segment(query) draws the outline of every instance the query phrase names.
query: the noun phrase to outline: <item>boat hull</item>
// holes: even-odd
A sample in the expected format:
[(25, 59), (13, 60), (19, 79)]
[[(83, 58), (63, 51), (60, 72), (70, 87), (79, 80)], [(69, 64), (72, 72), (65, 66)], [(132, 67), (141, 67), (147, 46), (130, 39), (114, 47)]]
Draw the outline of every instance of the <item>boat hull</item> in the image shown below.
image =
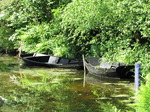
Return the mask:
[(83, 59), (84, 64), (89, 73), (97, 76), (102, 76), (113, 77), (128, 78), (133, 78), (134, 76), (134, 65), (128, 65), (128, 66), (124, 63), (118, 63), (120, 62), (112, 63), (104, 62), (104, 63), (99, 60), (101, 58), (95, 57), (90, 57), (92, 58), (87, 58)]
[(68, 68), (81, 69), (83, 68), (83, 64), (82, 61), (79, 61), (75, 59), (71, 59), (59, 57), (47, 55), (42, 55), (44, 56), (34, 56), (36, 57), (30, 56), (24, 57), (22, 58), (26, 65), (31, 66), (38, 66), (42, 67), (57, 68)]

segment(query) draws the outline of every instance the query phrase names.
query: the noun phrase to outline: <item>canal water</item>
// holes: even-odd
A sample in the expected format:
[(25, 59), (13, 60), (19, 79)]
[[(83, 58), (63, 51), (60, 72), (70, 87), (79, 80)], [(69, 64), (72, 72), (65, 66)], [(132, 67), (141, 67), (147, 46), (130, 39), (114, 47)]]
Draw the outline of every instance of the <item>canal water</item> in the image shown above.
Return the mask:
[(134, 107), (134, 88), (133, 83), (131, 80), (115, 78), (100, 77), (96, 77), (88, 73), (85, 78), (85, 85), (83, 88), (83, 70), (53, 68), (29, 67), (24, 65), (21, 59), (19, 59), (16, 57), (4, 56), (0, 56), (0, 112), (135, 112)]

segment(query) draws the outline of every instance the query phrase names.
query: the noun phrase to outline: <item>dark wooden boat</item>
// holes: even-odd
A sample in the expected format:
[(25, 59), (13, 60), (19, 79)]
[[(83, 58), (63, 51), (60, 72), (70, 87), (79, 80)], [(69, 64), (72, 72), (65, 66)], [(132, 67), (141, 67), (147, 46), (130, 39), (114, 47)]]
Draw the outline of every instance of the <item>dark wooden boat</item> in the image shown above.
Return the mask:
[(89, 73), (94, 75), (101, 76), (109, 76), (114, 77), (118, 76), (116, 72), (116, 69), (120, 66), (124, 66), (124, 64), (122, 63), (111, 63), (104, 60), (101, 60), (101, 62), (99, 57), (85, 57), (87, 58), (83, 59), (84, 64)]
[(39, 56), (35, 55), (37, 56), (28, 56), (22, 57), (22, 58), (26, 65), (35, 66), (49, 67), (52, 68), (71, 68), (78, 69), (83, 68), (83, 64), (82, 61), (77, 60), (75, 59), (71, 59), (59, 57), (47, 55)]
[(118, 63), (120, 62), (112, 63), (108, 62), (104, 60), (101, 60), (101, 62), (99, 57), (85, 57), (87, 58), (83, 58), (83, 61), (85, 66), (89, 73), (97, 76), (117, 77), (124, 78), (133, 78), (134, 76), (134, 65), (127, 65), (124, 63)]

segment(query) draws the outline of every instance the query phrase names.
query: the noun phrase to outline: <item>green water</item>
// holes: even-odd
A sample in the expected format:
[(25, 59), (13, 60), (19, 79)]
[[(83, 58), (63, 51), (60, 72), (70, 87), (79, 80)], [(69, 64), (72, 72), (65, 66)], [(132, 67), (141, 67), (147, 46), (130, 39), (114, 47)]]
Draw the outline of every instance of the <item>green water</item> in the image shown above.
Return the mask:
[(16, 57), (4, 56), (0, 56), (0, 96), (1, 96), (7, 99), (0, 108), (0, 112), (135, 112), (132, 105), (134, 105), (134, 101), (132, 97), (134, 96), (133, 92), (133, 82), (126, 80), (121, 80), (118, 78), (114, 78), (96, 77), (89, 74), (85, 76), (85, 87), (83, 87), (83, 70), (67, 69), (53, 69), (49, 68), (29, 67), (24, 66), (22, 61)]

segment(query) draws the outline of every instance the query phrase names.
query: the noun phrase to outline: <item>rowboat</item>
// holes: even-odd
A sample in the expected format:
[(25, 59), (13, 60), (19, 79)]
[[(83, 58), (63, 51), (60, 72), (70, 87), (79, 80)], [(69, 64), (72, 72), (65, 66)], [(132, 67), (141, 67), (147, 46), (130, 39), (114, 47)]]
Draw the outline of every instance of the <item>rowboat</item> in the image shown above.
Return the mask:
[(100, 62), (99, 57), (87, 57), (83, 60), (84, 62), (84, 64), (89, 73), (97, 76), (112, 76), (110, 77), (115, 76), (113, 77), (117, 76), (116, 71), (116, 69), (119, 65), (115, 63), (111, 63), (104, 61)]
[(22, 58), (26, 65), (31, 66), (39, 66), (43, 67), (56, 68), (70, 68), (79, 69), (83, 67), (83, 62), (76, 59), (72, 59), (60, 57), (48, 55), (38, 55), (32, 56), (34, 55), (28, 55), (27, 57), (27, 55), (23, 57)]
[(118, 62), (112, 63), (105, 60), (100, 60), (100, 58), (98, 57), (87, 57), (83, 59), (83, 62), (88, 72), (91, 74), (98, 76), (117, 77), (118, 75), (116, 69), (121, 66), (125, 66), (125, 64), (123, 63), (116, 63)]
[(83, 61), (84, 65), (89, 73), (97, 76), (102, 76), (113, 77), (128, 78), (133, 78), (134, 74), (134, 65), (127, 65), (124, 63), (116, 62), (112, 63), (105, 60), (100, 60), (100, 58), (98, 57), (85, 57), (87, 58), (83, 58)]

